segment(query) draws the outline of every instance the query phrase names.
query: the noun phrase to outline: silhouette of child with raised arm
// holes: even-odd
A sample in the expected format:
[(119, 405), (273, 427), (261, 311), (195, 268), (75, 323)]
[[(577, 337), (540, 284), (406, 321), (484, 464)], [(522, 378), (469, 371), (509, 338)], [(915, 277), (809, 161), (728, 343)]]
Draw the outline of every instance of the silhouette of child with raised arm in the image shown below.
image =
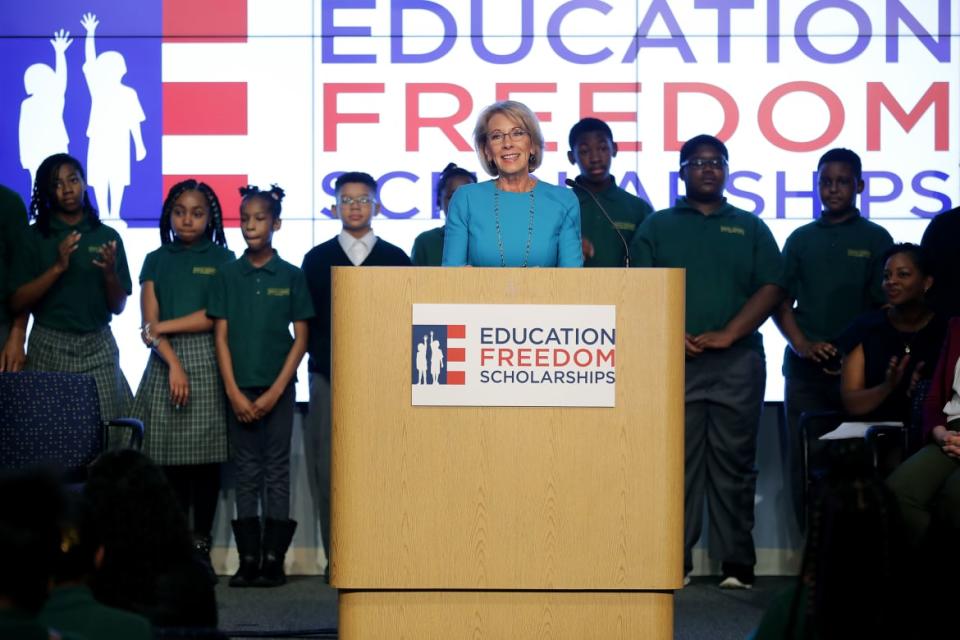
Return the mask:
[(100, 22), (93, 13), (85, 13), (81, 22), (86, 32), (84, 72), (91, 98), (91, 107), (87, 134), (89, 141), (87, 164), (88, 182), (93, 189), (103, 219), (119, 219), (124, 190), (130, 183), (130, 138), (133, 138), (137, 161), (142, 161), (146, 155), (140, 124), (146, 119), (136, 91), (121, 82), (127, 70), (124, 58), (118, 51), (107, 51), (97, 55), (95, 45), (95, 32)]
[(55, 53), (55, 69), (43, 63), (32, 64), (24, 73), (24, 87), (28, 97), (21, 102), (19, 125), (19, 149), (21, 166), (30, 172), (31, 187), (35, 181), (37, 168), (45, 158), (58, 153), (68, 153), (69, 139), (63, 118), (67, 80), (66, 50), (72, 43), (69, 31), (59, 29), (50, 41)]

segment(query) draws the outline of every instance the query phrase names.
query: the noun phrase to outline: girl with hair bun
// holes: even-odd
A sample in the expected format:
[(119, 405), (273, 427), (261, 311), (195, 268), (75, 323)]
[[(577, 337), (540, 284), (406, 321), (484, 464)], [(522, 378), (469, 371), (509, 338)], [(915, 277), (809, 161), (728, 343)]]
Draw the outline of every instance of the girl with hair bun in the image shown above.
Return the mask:
[(192, 529), (195, 551), (208, 568), (212, 580), (217, 579), (210, 563), (211, 535), (220, 487), (220, 464), (228, 458), (226, 411), (223, 385), (218, 372), (213, 335), (213, 322), (206, 314), (209, 287), (220, 267), (235, 260), (235, 254), (226, 247), (220, 202), (214, 190), (205, 183), (190, 178), (171, 186), (160, 215), (160, 247), (146, 256), (140, 275), (143, 342), (152, 350), (133, 405), (132, 414), (145, 423), (144, 451), (163, 469), (175, 491), (185, 514), (193, 513)]
[[(228, 431), (236, 475), (236, 519), (232, 522), (241, 564), (229, 584), (234, 587), (279, 586), (285, 582), (284, 559), (297, 525), (290, 516), (290, 446), (295, 402), (294, 381), (296, 370), (307, 349), (307, 321), (315, 315), (304, 275), (299, 268), (281, 259), (272, 246), (272, 235), (279, 230), (283, 190), (275, 184), (267, 192), (251, 186), (241, 189), (240, 223), (247, 249), (242, 257), (218, 270), (206, 314), (213, 318), (217, 358), (230, 408), (228, 412)], [(294, 336), (290, 335), (289, 325), (293, 324)]]

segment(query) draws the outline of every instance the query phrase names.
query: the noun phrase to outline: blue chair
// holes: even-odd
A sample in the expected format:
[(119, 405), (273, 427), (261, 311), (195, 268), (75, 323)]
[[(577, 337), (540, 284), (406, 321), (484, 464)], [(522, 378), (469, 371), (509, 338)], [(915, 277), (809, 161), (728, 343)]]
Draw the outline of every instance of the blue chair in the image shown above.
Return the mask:
[(82, 482), (86, 476), (86, 468), (107, 446), (109, 429), (123, 429), (130, 432), (125, 446), (140, 449), (143, 437), (143, 424), (138, 420), (126, 418), (107, 421), (101, 420), (98, 394), (94, 377), (84, 374), (45, 372), (20, 372), (16, 373), (0, 373), (0, 469), (8, 470), (42, 466), (59, 470), (66, 482)]

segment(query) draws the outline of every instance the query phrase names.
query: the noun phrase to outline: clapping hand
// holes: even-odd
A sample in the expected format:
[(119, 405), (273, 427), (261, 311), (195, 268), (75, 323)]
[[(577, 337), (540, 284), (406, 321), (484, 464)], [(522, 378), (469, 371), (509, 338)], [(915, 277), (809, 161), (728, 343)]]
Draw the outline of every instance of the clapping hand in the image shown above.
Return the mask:
[(901, 359), (896, 356), (891, 357), (887, 368), (885, 382), (891, 391), (897, 387), (903, 379), (910, 360), (910, 354), (905, 354)]
[(117, 245), (115, 239), (100, 246), (98, 253), (99, 259), (94, 259), (93, 264), (104, 271), (106, 274), (114, 272), (116, 261), (116, 249)]
[(80, 232), (72, 231), (58, 244), (58, 252), (57, 265), (61, 270), (66, 271), (69, 267), (70, 256), (77, 250), (81, 236)]

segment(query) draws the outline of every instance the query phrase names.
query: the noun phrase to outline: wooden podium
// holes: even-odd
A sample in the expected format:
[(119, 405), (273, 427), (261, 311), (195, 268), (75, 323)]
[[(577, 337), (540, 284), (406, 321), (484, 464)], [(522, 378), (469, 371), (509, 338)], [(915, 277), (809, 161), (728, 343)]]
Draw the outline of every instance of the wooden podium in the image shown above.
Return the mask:
[[(337, 268), (333, 270), (333, 335), (332, 584), (339, 589), (339, 638), (356, 639), (673, 638), (673, 590), (682, 586), (684, 351), (684, 278), (682, 270), (614, 269)], [(616, 408), (494, 407), (427, 407), (411, 405), (411, 323), (413, 303), (616, 305)]]

